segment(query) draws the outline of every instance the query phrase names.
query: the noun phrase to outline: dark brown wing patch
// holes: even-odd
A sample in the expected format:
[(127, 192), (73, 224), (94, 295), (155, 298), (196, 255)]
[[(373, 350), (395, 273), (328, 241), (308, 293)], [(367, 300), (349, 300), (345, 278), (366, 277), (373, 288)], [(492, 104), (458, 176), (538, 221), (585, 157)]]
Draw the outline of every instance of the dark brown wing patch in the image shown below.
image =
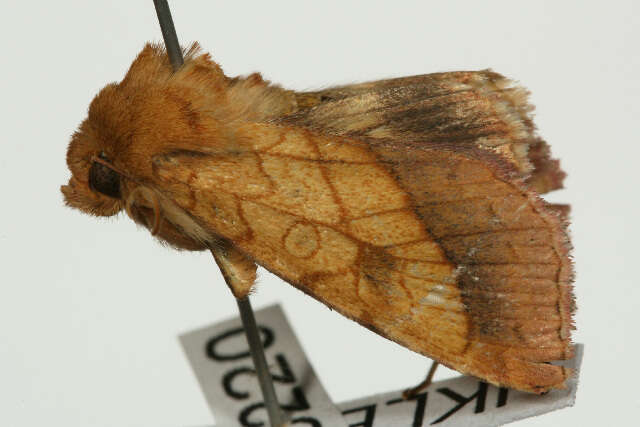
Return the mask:
[(551, 159), (545, 142), (535, 135), (530, 113), (532, 108), (526, 101), (527, 92), (496, 73), (485, 71), (436, 74), (362, 84), (299, 95), (303, 109), (280, 120), (284, 124), (307, 127), (319, 133), (349, 136), (365, 142), (408, 194), (428, 233), (457, 268), (457, 284), (470, 319), (465, 357), (471, 360), (468, 370), (490, 381), (538, 392), (562, 386), (569, 372), (545, 362), (572, 357), (570, 337), (573, 306), (571, 262), (568, 255), (569, 243), (560, 209), (549, 206), (535, 195), (561, 187), (564, 175), (557, 161)]
[(490, 71), (440, 73), (379, 81), (297, 94), (298, 111), (281, 119), (282, 123), (304, 126), (322, 132), (377, 140), (401, 145), (409, 142), (437, 144), (455, 147), (480, 147), (497, 153), (511, 162), (533, 190), (542, 193), (561, 188), (564, 175), (557, 160), (551, 159), (547, 144), (536, 135), (531, 115), (533, 108), (527, 101), (528, 92), (502, 76)]

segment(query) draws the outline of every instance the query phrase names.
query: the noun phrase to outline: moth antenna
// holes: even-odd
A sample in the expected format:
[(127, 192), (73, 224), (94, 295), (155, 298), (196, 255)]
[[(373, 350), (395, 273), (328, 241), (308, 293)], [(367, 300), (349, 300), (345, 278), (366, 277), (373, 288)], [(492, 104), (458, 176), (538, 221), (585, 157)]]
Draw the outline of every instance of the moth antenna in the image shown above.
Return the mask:
[[(161, 206), (157, 194), (153, 191), (148, 191), (151, 196), (152, 207), (154, 212), (154, 218), (153, 225), (151, 229), (151, 234), (155, 236), (159, 232), (161, 224)], [(143, 192), (148, 189), (144, 187), (136, 187), (130, 194), (127, 199), (125, 203), (125, 209), (128, 215), (132, 218), (134, 218), (131, 208), (136, 198), (139, 193), (144, 196)]]
[(153, 205), (154, 215), (154, 220), (153, 227), (151, 231), (151, 235), (155, 236), (159, 232), (161, 223), (161, 208), (157, 194), (153, 191), (151, 192)]
[(134, 218), (133, 214), (131, 210), (131, 206), (139, 188), (140, 187), (137, 187), (130, 193), (125, 202), (125, 210), (130, 217)]

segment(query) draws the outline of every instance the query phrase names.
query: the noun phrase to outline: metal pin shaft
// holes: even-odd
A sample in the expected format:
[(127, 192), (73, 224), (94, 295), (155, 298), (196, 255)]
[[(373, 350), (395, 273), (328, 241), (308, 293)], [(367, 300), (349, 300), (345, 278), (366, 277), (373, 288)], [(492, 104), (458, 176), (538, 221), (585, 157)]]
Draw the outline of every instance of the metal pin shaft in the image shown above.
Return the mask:
[(278, 403), (271, 375), (269, 373), (263, 348), (250, 302), (248, 297), (241, 299), (237, 299), (238, 306), (252, 357), (264, 399), (266, 409), (267, 409), (271, 426), (280, 427), (285, 425), (285, 420), (284, 415)]
[(175, 28), (167, 0), (154, 0), (154, 4), (161, 29), (165, 45), (173, 70), (176, 71), (183, 65), (184, 61), (181, 49), (178, 40)]
[[(284, 415), (278, 403), (272, 379), (267, 366), (261, 339), (256, 324), (254, 315), (248, 297), (237, 301), (244, 328), (257, 375), (270, 421), (271, 427), (283, 427), (285, 423)], [(184, 63), (183, 57), (167, 0), (153, 0), (160, 25), (165, 45), (173, 70), (178, 70)]]

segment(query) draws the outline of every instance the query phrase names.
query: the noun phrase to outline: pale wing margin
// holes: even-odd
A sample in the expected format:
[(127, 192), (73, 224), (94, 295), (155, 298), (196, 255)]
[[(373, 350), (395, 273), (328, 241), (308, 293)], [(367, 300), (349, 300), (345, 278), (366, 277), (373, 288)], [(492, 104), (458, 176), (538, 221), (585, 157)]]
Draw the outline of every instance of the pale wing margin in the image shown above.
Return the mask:
[(439, 73), (377, 81), (297, 94), (299, 110), (280, 119), (284, 123), (307, 127), (323, 134), (335, 134), (395, 143), (401, 145), (408, 143), (427, 143), (445, 146), (477, 146), (496, 152), (513, 164), (530, 189), (542, 194), (562, 187), (562, 182), (565, 176), (557, 160), (551, 158), (548, 144), (537, 135), (532, 118), (533, 106), (527, 102), (528, 91), (497, 73), (487, 70)]

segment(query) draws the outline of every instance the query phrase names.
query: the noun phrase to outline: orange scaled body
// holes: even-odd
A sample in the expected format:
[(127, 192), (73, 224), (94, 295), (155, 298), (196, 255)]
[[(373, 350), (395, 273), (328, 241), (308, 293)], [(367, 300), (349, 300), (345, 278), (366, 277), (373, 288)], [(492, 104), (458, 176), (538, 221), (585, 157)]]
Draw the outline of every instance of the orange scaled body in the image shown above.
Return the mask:
[(62, 190), (68, 205), (95, 215), (112, 215), (123, 210), (163, 241), (185, 250), (212, 250), (235, 296), (241, 299), (252, 290), (257, 263), (332, 308), (381, 335), (452, 368), (496, 384), (538, 393), (563, 386), (570, 372), (545, 362), (570, 358), (573, 302), (564, 206), (548, 205), (537, 195), (560, 187), (564, 176), (542, 140), (535, 136), (525, 91), (491, 71), (443, 73), (374, 82), (298, 94), (269, 84), (255, 74), (245, 78), (228, 78), (207, 55), (200, 55), (195, 45), (186, 54), (185, 65), (174, 74), (161, 47), (149, 45), (137, 56), (123, 82), (105, 87), (92, 102), (89, 113), (70, 143), (67, 160), (73, 176)]

